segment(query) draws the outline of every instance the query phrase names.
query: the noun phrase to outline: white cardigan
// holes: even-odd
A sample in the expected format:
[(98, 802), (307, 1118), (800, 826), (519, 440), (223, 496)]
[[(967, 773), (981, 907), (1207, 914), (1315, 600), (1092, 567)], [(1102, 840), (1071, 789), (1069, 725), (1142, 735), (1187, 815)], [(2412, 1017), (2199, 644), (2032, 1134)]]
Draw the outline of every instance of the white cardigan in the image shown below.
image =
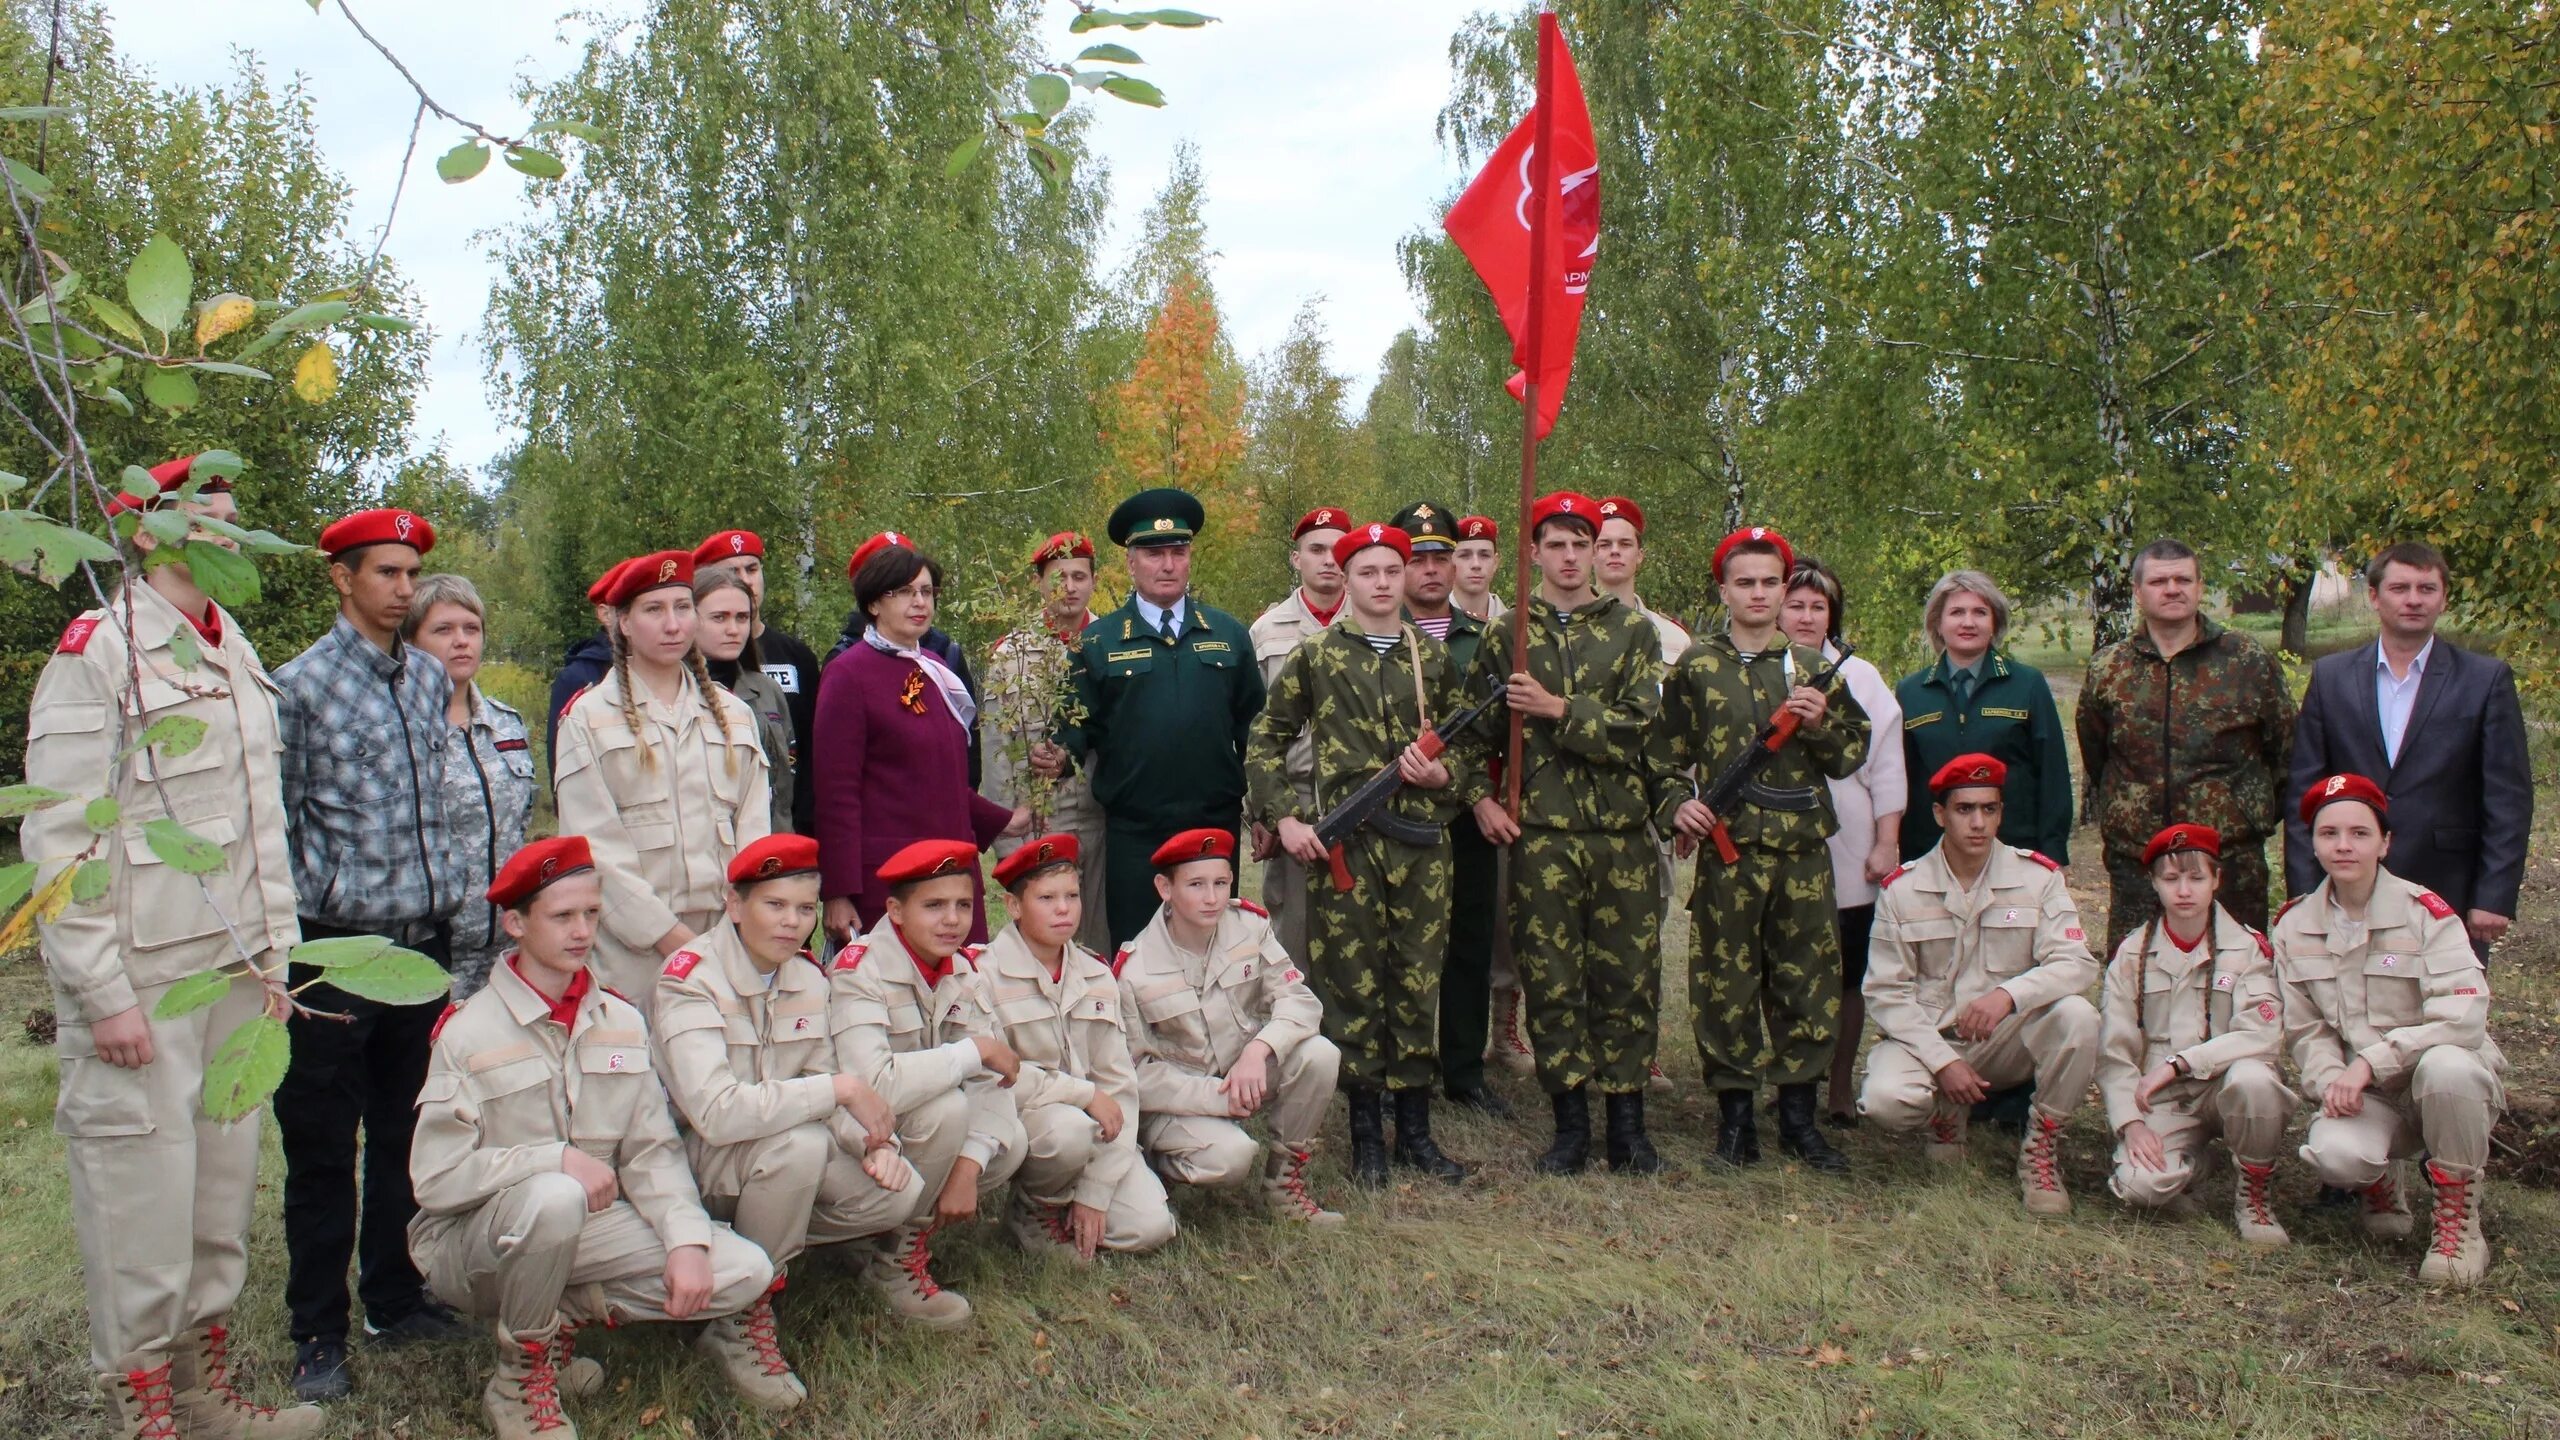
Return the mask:
[[(1875, 817), (1907, 809), (1908, 785), (1901, 734), (1903, 718), (1893, 690), (1873, 664), (1854, 655), (1841, 667), (1851, 694), (1872, 723), (1867, 759), (1849, 778), (1828, 781), (1840, 828), (1828, 841), (1833, 862), (1837, 906), (1844, 909), (1874, 903), (1879, 890), (1865, 878), (1865, 860), (1873, 849)], [(1837, 654), (1826, 644), (1825, 657)]]

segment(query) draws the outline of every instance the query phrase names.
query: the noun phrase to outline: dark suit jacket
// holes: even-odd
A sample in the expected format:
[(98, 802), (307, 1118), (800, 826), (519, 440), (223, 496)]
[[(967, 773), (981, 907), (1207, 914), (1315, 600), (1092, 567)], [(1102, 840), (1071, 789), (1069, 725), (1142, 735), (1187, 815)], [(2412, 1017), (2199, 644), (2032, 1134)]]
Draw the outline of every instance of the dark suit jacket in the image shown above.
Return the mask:
[(2499, 659), (2460, 649), (2439, 637), (2420, 683), (2396, 766), (2386, 761), (2376, 693), (2377, 642), (2317, 660), (2297, 721), (2287, 796), (2286, 868), (2289, 893), (2306, 895), (2322, 876), (2297, 808), (2302, 794), (2314, 781), (2334, 773), (2359, 773), (2381, 785), (2389, 799), (2391, 840), (2386, 869), (2433, 890), (2457, 910), (2515, 916), (2534, 799), (2524, 727), (2512, 671)]

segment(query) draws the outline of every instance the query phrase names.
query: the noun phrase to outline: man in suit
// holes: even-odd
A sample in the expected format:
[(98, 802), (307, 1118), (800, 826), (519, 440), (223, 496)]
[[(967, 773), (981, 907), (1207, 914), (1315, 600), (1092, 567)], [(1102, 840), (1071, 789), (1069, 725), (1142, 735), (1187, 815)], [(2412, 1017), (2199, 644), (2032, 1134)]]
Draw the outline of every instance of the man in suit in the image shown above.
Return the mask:
[(2393, 873), (2436, 892), (2460, 914), (2477, 954), (2504, 935), (2514, 918), (2530, 828), (2533, 794), (2523, 722), (2512, 670), (2499, 659), (2458, 648), (2434, 634), (2448, 597), (2449, 571), (2441, 553), (2425, 543), (2405, 542), (2380, 551), (2365, 573), (2379, 628), (2377, 641), (2317, 661), (2297, 722), (2287, 802), (2286, 865), (2289, 892), (2306, 894), (2322, 876), (2297, 804), (2308, 785), (2332, 773), (2358, 773), (2381, 784), (2390, 802), (2393, 841), (2385, 864)]

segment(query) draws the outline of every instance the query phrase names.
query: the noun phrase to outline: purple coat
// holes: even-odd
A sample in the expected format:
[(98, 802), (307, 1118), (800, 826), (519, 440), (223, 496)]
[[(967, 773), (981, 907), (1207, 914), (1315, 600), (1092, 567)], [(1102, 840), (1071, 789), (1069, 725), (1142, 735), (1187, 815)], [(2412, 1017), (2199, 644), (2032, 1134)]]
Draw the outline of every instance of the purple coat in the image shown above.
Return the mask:
[[(815, 838), (819, 841), (823, 896), (853, 898), (866, 929), (885, 912), (887, 894), (874, 877), (882, 864), (908, 844), (927, 839), (963, 840), (985, 849), (1011, 820), (1011, 811), (974, 793), (969, 780), (970, 737), (950, 713), (932, 679), (915, 662), (858, 642), (827, 663), (820, 681), (809, 762), (815, 796)], [(985, 939), (983, 884), (972, 940)]]

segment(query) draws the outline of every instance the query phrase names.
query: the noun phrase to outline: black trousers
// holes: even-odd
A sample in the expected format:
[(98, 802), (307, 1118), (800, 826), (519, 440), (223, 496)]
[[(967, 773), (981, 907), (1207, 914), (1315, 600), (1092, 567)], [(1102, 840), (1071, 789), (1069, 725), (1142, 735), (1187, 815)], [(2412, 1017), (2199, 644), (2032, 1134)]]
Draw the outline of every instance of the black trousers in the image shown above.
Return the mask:
[[(1237, 833), (1242, 819), (1238, 808), (1168, 821), (1138, 821), (1106, 816), (1105, 902), (1108, 927), (1114, 948), (1129, 944), (1149, 923), (1162, 904), (1153, 884), (1157, 872), (1152, 858), (1156, 850), (1173, 835), (1189, 829), (1212, 828)], [(1306, 956), (1291, 957), (1305, 968)], [(1241, 895), (1241, 864), (1236, 865)]]
[(1453, 848), (1452, 907), (1440, 987), (1438, 1050), (1443, 1088), (1453, 1093), (1481, 1088), (1485, 1080), (1484, 1053), (1489, 1036), (1491, 976), (1495, 935), (1502, 918), (1502, 899), (1497, 881), (1500, 850), (1485, 840), (1471, 815), (1461, 814), (1449, 827)]
[[(377, 1327), (396, 1322), (425, 1305), (426, 1290), (407, 1248), (407, 1226), (417, 1210), (409, 1170), (417, 1098), (427, 1070), (433, 1028), (445, 1005), (441, 1000), (410, 1006), (384, 1006), (321, 984), (299, 996), (311, 1009), (349, 1015), (348, 1022), (295, 1015), (289, 1022), (292, 1056), (273, 1103), (285, 1162), (283, 1216), (288, 1258), (286, 1297), (294, 1341), (346, 1338), (351, 1323), (346, 1275), (351, 1256), (357, 1264), (357, 1297)], [(412, 947), (449, 966), (449, 931), (441, 925)], [(365, 933), (302, 920), (305, 940)], [(297, 987), (321, 972), (295, 964), (288, 981)], [(361, 1203), (356, 1174), (362, 1157)]]

